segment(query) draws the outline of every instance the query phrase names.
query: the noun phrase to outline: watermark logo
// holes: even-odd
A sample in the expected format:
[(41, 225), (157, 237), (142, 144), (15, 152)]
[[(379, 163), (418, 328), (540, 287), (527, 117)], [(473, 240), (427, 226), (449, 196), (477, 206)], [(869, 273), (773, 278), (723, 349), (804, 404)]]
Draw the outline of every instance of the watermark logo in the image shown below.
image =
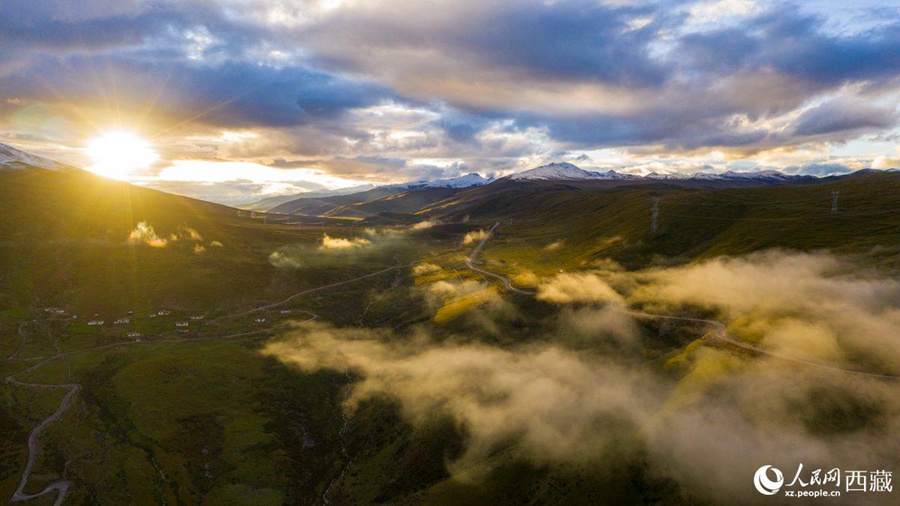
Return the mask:
[[(785, 481), (782, 473), (779, 469), (775, 468), (770, 465), (764, 465), (757, 470), (754, 477), (754, 485), (758, 492), (764, 495), (775, 495), (780, 489)], [(773, 472), (775, 479), (770, 481), (768, 474), (769, 469)]]
[(839, 497), (844, 493), (889, 493), (893, 492), (892, 472), (887, 470), (866, 471), (862, 470), (844, 470), (835, 467), (829, 470), (817, 469), (803, 473), (804, 466), (801, 462), (798, 466), (795, 476), (791, 482), (787, 483), (781, 470), (770, 465), (765, 465), (758, 468), (754, 476), (754, 486), (761, 495), (772, 496), (782, 492), (785, 497), (804, 497), (808, 498), (827, 497)]

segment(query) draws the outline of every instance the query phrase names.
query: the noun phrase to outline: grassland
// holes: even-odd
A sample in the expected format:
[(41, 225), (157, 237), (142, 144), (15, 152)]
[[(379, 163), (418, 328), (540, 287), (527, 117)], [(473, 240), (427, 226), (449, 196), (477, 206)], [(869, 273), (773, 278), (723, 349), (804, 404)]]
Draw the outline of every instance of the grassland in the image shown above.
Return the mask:
[[(62, 478), (74, 482), (66, 504), (318, 504), (327, 490), (332, 504), (704, 503), (668, 479), (648, 473), (644, 454), (614, 447), (602, 459), (622, 463), (614, 468), (538, 464), (502, 448), (462, 474), (451, 474), (446, 465), (460, 455), (467, 442), (466, 428), (439, 414), (423, 426), (409, 423), (393, 399), (369, 399), (346, 421), (340, 405), (354, 376), (340, 370), (305, 372), (259, 353), (292, 322), (314, 318), (335, 326), (386, 330), (399, 342), (427, 333), (436, 342), (477, 342), (504, 348), (549, 342), (654, 368), (657, 373), (681, 381), (668, 408), (677, 410), (713, 380), (743, 365), (743, 353), (710, 342), (700, 327), (647, 320), (636, 323), (644, 348), (633, 356), (558, 334), (560, 308), (527, 296), (503, 293), (497, 283), (465, 268), (465, 235), (501, 220), (500, 234), (480, 256), (486, 267), (532, 286), (549, 276), (615, 260), (629, 270), (773, 248), (834, 251), (886, 272), (896, 272), (900, 234), (900, 179), (890, 175), (861, 176), (820, 185), (730, 189), (622, 185), (604, 189), (546, 184), (513, 187), (499, 194), (457, 192), (435, 205), (396, 217), (396, 222), (437, 221), (431, 228), (382, 227), (370, 234), (336, 220), (317, 225), (266, 224), (219, 206), (154, 192), (81, 174), (0, 171), (0, 373), (4, 377), (41, 365), (16, 379), (52, 384), (71, 381), (83, 387), (71, 410), (45, 433), (29, 492)], [(13, 494), (27, 456), (27, 432), (59, 406), (62, 390), (23, 388), (0, 384), (0, 502)], [(166, 247), (127, 243), (130, 234), (142, 220), (152, 225)], [(319, 247), (323, 234), (369, 241), (365, 247), (330, 252)], [(659, 233), (649, 234), (650, 196), (661, 196)], [(491, 300), (510, 305), (492, 328), (484, 324)], [(736, 321), (730, 330), (749, 341), (760, 339), (748, 321)], [(469, 288), (456, 292), (434, 292), (440, 282)], [(840, 191), (840, 212), (831, 215), (831, 191)], [(684, 307), (685, 314), (707, 317), (702, 308)], [(482, 468), (490, 470), (478, 480), (464, 479)], [(383, 275), (343, 283), (384, 269)], [(417, 273), (411, 265), (434, 265)]]

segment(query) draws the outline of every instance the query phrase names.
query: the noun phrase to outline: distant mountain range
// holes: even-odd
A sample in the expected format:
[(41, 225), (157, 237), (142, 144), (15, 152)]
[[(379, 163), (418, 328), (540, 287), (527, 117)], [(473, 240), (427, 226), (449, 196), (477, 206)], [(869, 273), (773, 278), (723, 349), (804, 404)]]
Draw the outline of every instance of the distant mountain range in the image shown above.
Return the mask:
[(71, 169), (72, 167), (38, 156), (30, 154), (7, 145), (0, 143), (0, 168), (11, 169), (22, 169), (30, 167), (35, 167), (50, 170)]
[[(715, 181), (741, 183), (774, 184), (798, 180), (814, 180), (814, 176), (788, 175), (773, 170), (745, 173), (730, 171), (720, 173), (698, 172), (691, 174), (660, 174), (652, 173), (644, 176), (622, 173), (611, 170), (604, 172), (587, 171), (573, 164), (564, 162), (548, 164), (498, 179), (482, 176), (475, 172), (454, 178), (429, 181), (423, 180), (411, 182), (378, 186), (371, 185), (348, 189), (313, 192), (291, 195), (271, 197), (239, 207), (246, 209), (294, 214), (302, 210), (313, 211), (310, 207), (299, 203), (317, 201), (316, 210), (321, 212), (323, 208), (319, 205), (322, 199), (360, 194), (360, 202), (391, 197), (400, 193), (430, 189), (459, 190), (488, 185), (495, 182), (506, 181), (522, 182), (537, 181), (622, 181), (661, 180), (707, 182)], [(349, 203), (350, 199), (340, 199), (340, 206)], [(441, 198), (448, 196), (440, 193)]]
[(299, 198), (317, 198), (346, 195), (368, 191), (377, 187), (373, 184), (365, 184), (356, 186), (330, 190), (317, 190), (297, 194), (279, 195), (265, 198), (237, 205), (238, 208), (247, 210), (258, 211), (267, 211), (283, 204), (290, 202)]
[(577, 181), (601, 179), (612, 180), (635, 179), (640, 179), (637, 175), (621, 174), (611, 170), (605, 173), (593, 172), (584, 170), (570, 163), (552, 163), (508, 176), (508, 179), (516, 181), (534, 181), (538, 180), (543, 181), (553, 180), (566, 181)]
[[(740, 186), (775, 185), (785, 183), (811, 183), (849, 176), (885, 172), (895, 172), (899, 169), (876, 170), (864, 169), (847, 175), (823, 178), (807, 175), (790, 175), (774, 170), (751, 172), (705, 172), (661, 174), (653, 173), (642, 176), (609, 170), (605, 172), (589, 171), (570, 163), (562, 162), (544, 165), (497, 179), (486, 177), (474, 172), (454, 178), (383, 185), (366, 184), (348, 188), (314, 191), (291, 195), (272, 196), (238, 206), (247, 210), (316, 216), (355, 217), (366, 217), (385, 212), (411, 213), (451, 197), (460, 191), (488, 186), (492, 188), (501, 183), (517, 183), (562, 181), (588, 183), (605, 181), (615, 184), (661, 181), (698, 186)], [(0, 169), (18, 169), (33, 167), (51, 170), (78, 170), (73, 167), (22, 151), (0, 143)]]
[(378, 188), (383, 192), (398, 193), (404, 190), (416, 190), (430, 188), (466, 188), (488, 184), (495, 180), (491, 178), (486, 178), (475, 172), (455, 178), (430, 181), (423, 180), (411, 182), (377, 186), (373, 184), (368, 184), (347, 188), (306, 192), (298, 194), (273, 196), (238, 206), (243, 209), (258, 211), (269, 211), (299, 199), (313, 199), (342, 196), (365, 192)]
[(466, 188), (476, 186), (480, 186), (491, 183), (495, 180), (490, 177), (486, 178), (477, 173), (473, 172), (456, 178), (428, 181), (424, 180), (407, 183), (396, 184), (386, 186), (389, 188), (407, 189), (430, 188)]
[(684, 181), (688, 180), (711, 181), (755, 181), (778, 182), (795, 180), (814, 177), (806, 175), (789, 175), (773, 170), (768, 170), (756, 172), (740, 172), (728, 171), (720, 173), (712, 172), (704, 172), (664, 174), (651, 173), (644, 176), (620, 173), (613, 170), (605, 172), (597, 172), (584, 170), (570, 163), (553, 163), (508, 176), (506, 178), (516, 181), (548, 181), (552, 180), (563, 181), (608, 180), (675, 180)]

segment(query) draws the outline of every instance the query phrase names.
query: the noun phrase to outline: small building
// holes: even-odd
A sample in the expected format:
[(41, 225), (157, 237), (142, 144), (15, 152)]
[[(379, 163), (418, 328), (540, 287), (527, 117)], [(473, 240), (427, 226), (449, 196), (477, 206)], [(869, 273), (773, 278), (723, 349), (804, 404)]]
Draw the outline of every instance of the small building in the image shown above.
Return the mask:
[(104, 324), (105, 322), (102, 320), (92, 320), (87, 322), (87, 325), (92, 326), (100, 326)]
[(198, 321), (203, 319), (205, 317), (202, 315), (194, 315), (190, 317), (191, 320)]
[(265, 323), (269, 320), (268, 319), (260, 317), (261, 318), (257, 318), (253, 321), (256, 323)]
[(285, 309), (280, 311), (281, 314), (291, 314), (292, 312), (293, 311), (289, 309)]
[(130, 324), (131, 320), (127, 318), (120, 318), (116, 320), (115, 320), (114, 324), (117, 325), (123, 325)]
[(180, 327), (181, 328), (185, 327), (189, 327), (189, 322), (176, 322), (176, 327)]
[(138, 332), (129, 332), (125, 335), (129, 338), (138, 338), (142, 337), (142, 334)]
[(171, 315), (171, 311), (167, 310), (161, 310), (157, 312), (157, 315), (162, 316), (167, 316)]

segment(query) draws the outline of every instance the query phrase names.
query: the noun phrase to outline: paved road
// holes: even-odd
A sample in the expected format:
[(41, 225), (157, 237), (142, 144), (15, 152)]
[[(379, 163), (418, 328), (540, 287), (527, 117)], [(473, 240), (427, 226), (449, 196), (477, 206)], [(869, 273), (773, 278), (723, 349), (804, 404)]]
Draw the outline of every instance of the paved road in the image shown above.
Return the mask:
[(495, 230), (501, 223), (497, 221), (488, 231), (485, 236), (476, 246), (472, 253), (466, 259), (466, 266), (470, 269), (481, 274), (495, 278), (501, 281), (507, 290), (523, 295), (536, 295), (537, 292), (523, 290), (515, 287), (511, 283), (508, 277), (485, 270), (475, 266), (474, 261), (492, 235)]
[(669, 319), (707, 324), (713, 328), (715, 337), (730, 344), (761, 354), (777, 358), (833, 371), (873, 378), (900, 380), (900, 376), (874, 373), (842, 368), (830, 364), (808, 360), (778, 353), (763, 349), (741, 340), (728, 334), (724, 323), (717, 321), (693, 318), (672, 316), (630, 311), (622, 309), (620, 312), (641, 318)]
[[(268, 333), (290, 327), (285, 325), (225, 336), (190, 337), (160, 341), (129, 341), (104, 345), (61, 353), (46, 357), (35, 357), (23, 359), (17, 357), (25, 342), (24, 328), (27, 321), (20, 323), (18, 330), (23, 342), (16, 351), (6, 359), (10, 361), (26, 361), (35, 358), (43, 360), (23, 370), (4, 377), (5, 382), (15, 386), (47, 389), (60, 388), (67, 391), (56, 411), (35, 426), (29, 435), (27, 443), (28, 455), (21, 479), (16, 490), (9, 500), (14, 503), (38, 498), (55, 491), (59, 493), (53, 506), (62, 505), (72, 484), (66, 480), (60, 480), (52, 483), (36, 494), (26, 494), (25, 490), (38, 454), (40, 436), (51, 425), (59, 420), (70, 408), (82, 386), (74, 383), (45, 384), (17, 381), (16, 377), (32, 371), (54, 360), (77, 354), (128, 346), (142, 346), (216, 340), (230, 340)], [(320, 315), (307, 311), (304, 311), (312, 316), (306, 321), (316, 320)]]
[(224, 316), (209, 321), (209, 323), (217, 322), (226, 319), (231, 319), (274, 308), (285, 304), (296, 298), (350, 283), (379, 275), (383, 273), (411, 266), (411, 263), (391, 267), (352, 279), (342, 281), (298, 292), (279, 302), (259, 307), (238, 313)]
[[(728, 334), (725, 323), (718, 321), (639, 312), (622, 309), (616, 309), (621, 312), (636, 317), (674, 320), (701, 323), (713, 327), (714, 331), (713, 335), (721, 341), (761, 354), (818, 368), (860, 376), (881, 379), (900, 380), (900, 376), (874, 373), (843, 368), (828, 364), (785, 355), (763, 349), (734, 337)], [(466, 260), (466, 265), (472, 270), (501, 280), (508, 289), (517, 293), (525, 295), (533, 295), (537, 293), (518, 289), (512, 286), (509, 279), (502, 275), (483, 270), (474, 266), (473, 261), (482, 250), (486, 243), (501, 222), (496, 222)]]

